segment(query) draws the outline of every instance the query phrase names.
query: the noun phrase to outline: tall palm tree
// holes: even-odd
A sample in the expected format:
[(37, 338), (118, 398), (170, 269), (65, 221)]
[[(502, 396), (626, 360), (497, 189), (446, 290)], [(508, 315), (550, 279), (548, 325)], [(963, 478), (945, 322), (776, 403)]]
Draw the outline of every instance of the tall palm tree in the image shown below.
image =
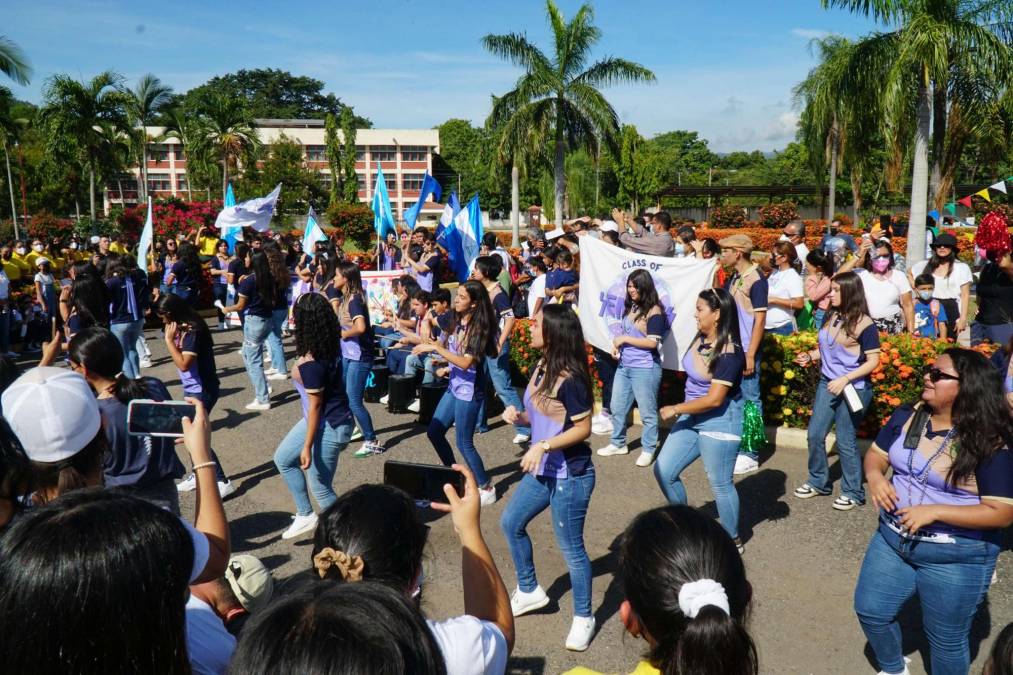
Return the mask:
[(82, 154), (81, 160), (89, 173), (89, 186), (90, 216), (94, 222), (96, 218), (95, 187), (100, 158), (109, 139), (106, 127), (110, 127), (125, 134), (129, 132), (122, 96), (118, 88), (122, 78), (110, 70), (98, 75), (88, 82), (81, 82), (64, 75), (53, 76), (47, 82), (44, 92), (45, 103), (42, 112), (43, 120), (49, 125), (55, 136), (64, 134), (74, 139)]
[(15, 118), (12, 109), (14, 99), (10, 90), (4, 87), (0, 87), (0, 143), (3, 147), (12, 218), (15, 231), (15, 237), (18, 238), (18, 219), (9, 154), (9, 149), (13, 143), (17, 141), (20, 136), (25, 120)]
[(182, 145), (186, 164), (186, 173), (188, 190), (188, 200), (191, 199), (193, 188), (203, 185), (208, 191), (208, 201), (210, 201), (210, 184), (217, 181), (217, 175), (212, 169), (214, 160), (208, 143), (202, 134), (201, 121), (180, 107), (165, 112), (166, 124), (162, 138), (174, 138)]
[(145, 129), (151, 122), (155, 114), (170, 101), (173, 91), (171, 87), (162, 83), (159, 78), (152, 74), (146, 74), (140, 78), (133, 89), (123, 88), (125, 107), (131, 123), (137, 127), (136, 131), (141, 171), (139, 196), (142, 203), (147, 201), (147, 148), (149, 140)]
[[(593, 23), (593, 8), (587, 4), (582, 5), (568, 24), (553, 0), (547, 0), (546, 5), (553, 41), (551, 58), (534, 45), (523, 34), (487, 35), (481, 40), (488, 51), (526, 69), (514, 88), (498, 99), (490, 117), (507, 119), (505, 130), (512, 138), (525, 135), (511, 126), (528, 125), (552, 130), (554, 142), (554, 214), (557, 227), (562, 224), (565, 189), (565, 149), (586, 148), (593, 156), (599, 156), (598, 147), (602, 142), (614, 150), (619, 130), (618, 115), (599, 89), (617, 84), (655, 81), (655, 75), (641, 64), (609, 56), (588, 66), (591, 49), (601, 37), (601, 32)], [(513, 111), (508, 116), (502, 110)]]
[[(982, 102), (974, 96), (999, 97), (1013, 82), (1013, 3), (990, 0), (821, 0), (823, 6), (843, 8), (869, 16), (892, 29), (887, 32), (875, 33), (861, 40), (856, 48), (855, 66), (849, 77), (877, 88), (886, 108), (886, 118), (915, 108), (914, 142), (912, 162), (912, 187), (907, 255), (911, 263), (925, 257), (925, 229), (929, 192), (930, 158), (935, 164), (936, 188), (941, 185), (947, 124), (954, 103), (971, 110)], [(984, 74), (991, 79), (991, 87), (980, 88)], [(976, 87), (964, 86), (971, 81), (979, 83), (977, 93), (968, 96)]]
[(32, 73), (32, 69), (25, 55), (19, 46), (4, 35), (0, 35), (0, 71), (18, 84), (23, 86), (29, 84)]
[(240, 158), (250, 160), (259, 149), (261, 144), (252, 117), (241, 100), (221, 95), (213, 95), (199, 110), (201, 140), (213, 149), (221, 164), (222, 170), (222, 194), (224, 200), (228, 185), (230, 165), (238, 165)]

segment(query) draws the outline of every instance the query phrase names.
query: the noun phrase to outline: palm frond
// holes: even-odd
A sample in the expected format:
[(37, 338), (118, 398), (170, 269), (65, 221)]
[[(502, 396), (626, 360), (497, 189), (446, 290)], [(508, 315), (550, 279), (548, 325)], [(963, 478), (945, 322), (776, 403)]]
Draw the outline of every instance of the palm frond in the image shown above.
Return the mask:
[(33, 71), (23, 50), (15, 43), (4, 35), (0, 35), (0, 71), (18, 84), (24, 86), (29, 84)]
[(619, 84), (646, 82), (655, 82), (656, 78), (653, 72), (640, 64), (623, 59), (612, 57), (607, 57), (593, 64), (583, 72), (576, 76), (574, 80), (590, 86), (601, 87), (607, 87)]

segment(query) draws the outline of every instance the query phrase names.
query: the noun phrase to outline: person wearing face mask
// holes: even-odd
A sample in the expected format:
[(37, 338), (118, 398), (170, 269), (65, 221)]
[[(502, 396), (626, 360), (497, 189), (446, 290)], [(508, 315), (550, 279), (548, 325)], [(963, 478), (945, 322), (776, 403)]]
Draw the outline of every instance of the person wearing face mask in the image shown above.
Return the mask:
[(32, 267), (36, 267), (36, 260), (40, 257), (45, 257), (49, 260), (49, 256), (45, 255), (45, 245), (39, 238), (32, 241), (30, 250), (25, 253), (24, 256), (25, 261)]
[(809, 253), (809, 249), (804, 242), (805, 230), (805, 224), (801, 221), (796, 220), (790, 222), (784, 227), (783, 232), (779, 240), (790, 243), (795, 247), (797, 259), (801, 261), (806, 260)]
[(947, 321), (948, 315), (946, 310), (939, 301), (933, 298), (933, 288), (934, 284), (932, 275), (924, 273), (915, 278), (914, 282), (916, 298), (914, 303), (915, 323), (915, 331), (919, 335), (933, 339), (945, 339), (948, 335)]
[(915, 327), (912, 288), (906, 276), (896, 269), (892, 246), (885, 240), (878, 240), (874, 246), (870, 239), (863, 238), (858, 255), (845, 263), (839, 268), (838, 273), (855, 270), (863, 284), (870, 314), (879, 331), (894, 334), (913, 332)]
[(970, 288), (973, 280), (970, 267), (957, 259), (957, 239), (949, 233), (942, 233), (935, 238), (931, 245), (932, 254), (931, 259), (914, 264), (908, 274), (909, 280), (913, 282), (921, 273), (931, 275), (934, 285), (932, 297), (945, 309), (948, 335), (955, 338), (967, 327), (970, 302)]
[(674, 247), (674, 257), (678, 258), (687, 257), (695, 257), (701, 244), (696, 238), (694, 229), (689, 226), (683, 226), (678, 229)]
[(13, 250), (9, 245), (5, 245), (0, 248), (0, 264), (2, 264), (3, 270), (10, 282), (16, 285), (21, 281), (21, 269), (12, 258)]
[(28, 252), (28, 248), (23, 240), (19, 240), (15, 242), (14, 250), (11, 258), (19, 268), (23, 276), (27, 277), (31, 277), (34, 272), (32, 266), (26, 259)]

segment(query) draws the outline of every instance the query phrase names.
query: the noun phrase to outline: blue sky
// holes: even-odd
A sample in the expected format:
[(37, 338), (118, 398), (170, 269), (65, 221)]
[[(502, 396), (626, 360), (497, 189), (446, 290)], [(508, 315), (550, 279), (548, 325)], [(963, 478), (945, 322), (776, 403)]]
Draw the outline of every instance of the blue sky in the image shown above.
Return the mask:
[[(24, 0), (6, 4), (2, 31), (26, 50), (35, 71), (30, 87), (11, 86), (17, 96), (39, 102), (45, 79), (56, 72), (86, 79), (110, 67), (132, 80), (150, 71), (181, 92), (214, 76), (244, 68), (272, 67), (318, 78), (333, 92), (380, 127), (408, 128), (431, 127), (454, 116), (480, 123), (489, 111), (490, 95), (510, 90), (520, 71), (484, 52), (478, 39), (488, 33), (523, 32), (546, 49), (548, 36), (544, 4), (533, 0), (440, 1), (390, 0), (383, 2), (265, 2), (223, 3), (176, 0), (172, 2), (54, 2), (50, 0)], [(809, 39), (832, 32), (854, 37), (874, 29), (873, 23), (839, 10), (823, 11), (818, 0), (597, 1), (595, 21), (604, 33), (594, 56), (614, 55), (637, 61), (656, 72), (656, 84), (617, 87), (606, 92), (624, 122), (634, 123), (645, 136), (676, 129), (698, 130), (715, 151), (780, 149), (793, 138), (797, 113), (792, 107), (791, 89), (814, 64), (808, 48)], [(567, 16), (582, 4), (575, 0), (558, 0)]]

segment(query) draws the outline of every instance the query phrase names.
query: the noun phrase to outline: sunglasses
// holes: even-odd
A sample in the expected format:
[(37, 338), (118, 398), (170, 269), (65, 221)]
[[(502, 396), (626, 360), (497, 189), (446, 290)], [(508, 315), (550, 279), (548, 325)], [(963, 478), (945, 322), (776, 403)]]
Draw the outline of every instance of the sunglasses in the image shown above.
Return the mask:
[(935, 367), (927, 367), (924, 371), (923, 375), (929, 378), (930, 382), (937, 383), (941, 380), (948, 380), (959, 381), (960, 377), (946, 373)]

